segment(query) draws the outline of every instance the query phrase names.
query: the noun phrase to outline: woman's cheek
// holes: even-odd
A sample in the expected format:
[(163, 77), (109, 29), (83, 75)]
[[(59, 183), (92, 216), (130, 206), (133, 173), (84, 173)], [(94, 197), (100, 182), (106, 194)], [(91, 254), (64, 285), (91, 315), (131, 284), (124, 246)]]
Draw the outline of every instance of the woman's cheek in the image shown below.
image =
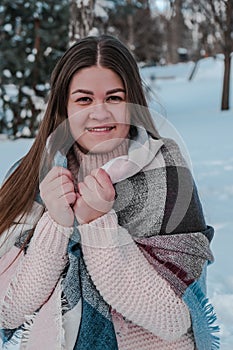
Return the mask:
[(77, 140), (81, 136), (84, 131), (83, 131), (81, 126), (77, 119), (78, 118), (72, 117), (70, 119), (69, 117), (69, 122), (71, 133), (74, 139)]

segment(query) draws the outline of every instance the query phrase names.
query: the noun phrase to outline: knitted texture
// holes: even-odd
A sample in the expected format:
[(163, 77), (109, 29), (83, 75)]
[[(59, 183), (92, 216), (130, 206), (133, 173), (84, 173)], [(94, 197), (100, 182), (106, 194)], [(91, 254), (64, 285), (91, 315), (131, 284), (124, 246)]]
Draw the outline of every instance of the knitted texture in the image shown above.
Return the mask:
[[(171, 288), (166, 280), (165, 280), (150, 266), (145, 258), (126, 230), (117, 225), (117, 217), (111, 212), (94, 221), (92, 224), (79, 226), (82, 238), (84, 257), (88, 270), (97, 288), (106, 301), (129, 320), (140, 326), (161, 338), (170, 341), (178, 339), (187, 332), (191, 325), (189, 313), (187, 307)], [(134, 349), (133, 344), (131, 344), (131, 349)]]
[(68, 166), (72, 173), (74, 181), (75, 186), (76, 190), (78, 182), (82, 181), (86, 176), (90, 174), (91, 170), (100, 168), (101, 167), (110, 160), (123, 155), (127, 155), (128, 151), (128, 140), (126, 139), (119, 144), (117, 148), (107, 153), (102, 153), (96, 154), (91, 152), (86, 154), (80, 151), (80, 150), (76, 142), (70, 151), (67, 156), (68, 160)]
[(119, 349), (130, 350), (172, 350), (176, 349), (183, 350), (194, 350), (194, 340), (193, 333), (191, 329), (184, 335), (178, 339), (174, 341), (167, 341), (160, 338), (156, 336), (150, 332), (128, 321), (127, 322), (122, 318), (123, 317), (115, 312), (112, 315), (116, 333), (117, 337), (118, 345)]
[(68, 228), (65, 228), (55, 223), (46, 212), (39, 221), (36, 228), (33, 238), (25, 255), (22, 257), (14, 278), (11, 282), (5, 297), (0, 307), (0, 319), (3, 327), (13, 329), (24, 323), (28, 316), (34, 313), (48, 298), (51, 294), (67, 262), (67, 246), (70, 235), (72, 231)]
[[(37, 292), (34, 296), (34, 306), (30, 300), (30, 308), (15, 311), (15, 305), (11, 305), (11, 311), (18, 320), (14, 325), (24, 321), (26, 315), (36, 313), (36, 319), (43, 328), (43, 317), (52, 318), (53, 312), (46, 313), (46, 304), (48, 310), (61, 304), (58, 293), (53, 292), (58, 282), (62, 289), (62, 296), (63, 313), (67, 320), (75, 320), (73, 312), (82, 301), (82, 315), (75, 330), (69, 323), (63, 324), (65, 337), (68, 329), (72, 329), (72, 336), (69, 340), (69, 349), (64, 345), (65, 350), (104, 350), (151, 349), (211, 350), (218, 349), (218, 342), (212, 333), (214, 329), (211, 325), (214, 317), (205, 309), (211, 307), (206, 304), (204, 288), (199, 294), (199, 279), (206, 263), (213, 260), (209, 247), (213, 232), (206, 226), (197, 192), (190, 173), (175, 143), (169, 140), (152, 140), (145, 132), (139, 133), (136, 144), (130, 143), (128, 155), (124, 144), (120, 145), (113, 159), (113, 154), (95, 155), (82, 155), (77, 149), (68, 155), (68, 165), (77, 183), (94, 168), (101, 166), (107, 171), (115, 187), (116, 193), (116, 200), (112, 211), (88, 224), (82, 226), (75, 222), (74, 230), (68, 242), (70, 232), (56, 224), (46, 215), (40, 220), (25, 256), (21, 257), (15, 278), (25, 280), (25, 275), (34, 274), (33, 284)], [(35, 277), (39, 271), (31, 271), (26, 261), (28, 254), (34, 255), (38, 249), (37, 263), (39, 259), (39, 255), (43, 255), (39, 282)], [(10, 338), (16, 342), (21, 338), (14, 329), (8, 337), (10, 325), (12, 321), (4, 310), (5, 329), (2, 330), (2, 339), (6, 344)], [(30, 350), (39, 349), (38, 335), (41, 329), (34, 331), (33, 326), (29, 333)], [(48, 339), (47, 345), (48, 349), (61, 350), (63, 345), (59, 342), (60, 334), (55, 334), (53, 340)], [(3, 308), (8, 309), (6, 300), (17, 284), (12, 281), (4, 298)], [(56, 159), (55, 165), (66, 164), (62, 151)], [(187, 292), (195, 282), (197, 287), (191, 289), (193, 295)], [(29, 294), (24, 284), (21, 288), (23, 293)], [(194, 248), (189, 252), (185, 249), (186, 245)], [(202, 330), (198, 324), (195, 320), (201, 320)], [(53, 284), (47, 276), (52, 274)], [(31, 258), (33, 267), (38, 264)], [(28, 278), (27, 284), (33, 283)], [(194, 300), (191, 307), (190, 298)], [(77, 176), (79, 170), (82, 177)], [(42, 289), (39, 284), (45, 284)], [(26, 297), (23, 302), (25, 308)], [(51, 266), (52, 272), (47, 265)]]

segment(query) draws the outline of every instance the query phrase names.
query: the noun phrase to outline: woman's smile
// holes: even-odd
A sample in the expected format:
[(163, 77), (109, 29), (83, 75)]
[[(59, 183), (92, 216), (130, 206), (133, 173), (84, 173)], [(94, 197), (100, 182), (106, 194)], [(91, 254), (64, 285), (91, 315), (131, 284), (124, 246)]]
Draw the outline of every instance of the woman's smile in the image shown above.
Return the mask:
[(95, 127), (88, 127), (87, 126), (86, 131), (91, 133), (94, 134), (98, 134), (96, 135), (101, 134), (99, 135), (104, 134), (108, 134), (112, 131), (116, 129), (116, 126), (97, 126)]

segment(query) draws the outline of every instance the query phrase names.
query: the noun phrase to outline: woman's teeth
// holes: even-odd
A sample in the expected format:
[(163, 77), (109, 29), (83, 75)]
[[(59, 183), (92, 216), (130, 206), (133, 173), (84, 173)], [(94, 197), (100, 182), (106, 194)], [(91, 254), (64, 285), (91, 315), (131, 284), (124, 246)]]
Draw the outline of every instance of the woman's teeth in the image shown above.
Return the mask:
[(105, 131), (109, 131), (113, 129), (115, 127), (97, 127), (95, 128), (87, 128), (88, 131), (94, 131), (98, 132)]

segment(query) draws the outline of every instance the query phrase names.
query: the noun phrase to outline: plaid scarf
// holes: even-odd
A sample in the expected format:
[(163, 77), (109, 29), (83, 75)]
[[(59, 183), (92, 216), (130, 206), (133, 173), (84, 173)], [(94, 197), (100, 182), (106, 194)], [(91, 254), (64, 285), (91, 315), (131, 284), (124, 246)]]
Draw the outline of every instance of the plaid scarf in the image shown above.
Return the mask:
[[(219, 329), (215, 324), (216, 318), (214, 311), (206, 296), (206, 266), (214, 260), (209, 245), (213, 237), (213, 228), (206, 225), (197, 192), (192, 175), (175, 142), (169, 139), (153, 140), (144, 129), (139, 128), (137, 139), (131, 141), (128, 154), (111, 160), (103, 166), (111, 178), (117, 194), (114, 208), (117, 214), (119, 224), (128, 230), (148, 261), (161, 276), (168, 281), (172, 289), (181, 297), (188, 307), (191, 316), (196, 348), (200, 350), (214, 350), (219, 349), (219, 340), (215, 333)], [(76, 222), (68, 247), (69, 263), (50, 298), (33, 317), (32, 321), (28, 322), (17, 330), (1, 330), (4, 345), (1, 349), (7, 349), (7, 344), (14, 342), (18, 343), (18, 339), (25, 339), (25, 344), (22, 340), (21, 349), (39, 350), (44, 349), (57, 350), (63, 348), (62, 341), (64, 334), (64, 329), (74, 329), (72, 325), (74, 312), (82, 305), (81, 318), (76, 318), (75, 331), (70, 336), (74, 345), (73, 350), (84, 350), (88, 349), (103, 350), (118, 350), (116, 337), (111, 317), (111, 308), (102, 297), (94, 285), (86, 267), (83, 257), (80, 233)], [(67, 167), (67, 159), (58, 151), (55, 161), (56, 165)], [(38, 193), (37, 201), (42, 204)], [(46, 328), (43, 324), (47, 319)]]

